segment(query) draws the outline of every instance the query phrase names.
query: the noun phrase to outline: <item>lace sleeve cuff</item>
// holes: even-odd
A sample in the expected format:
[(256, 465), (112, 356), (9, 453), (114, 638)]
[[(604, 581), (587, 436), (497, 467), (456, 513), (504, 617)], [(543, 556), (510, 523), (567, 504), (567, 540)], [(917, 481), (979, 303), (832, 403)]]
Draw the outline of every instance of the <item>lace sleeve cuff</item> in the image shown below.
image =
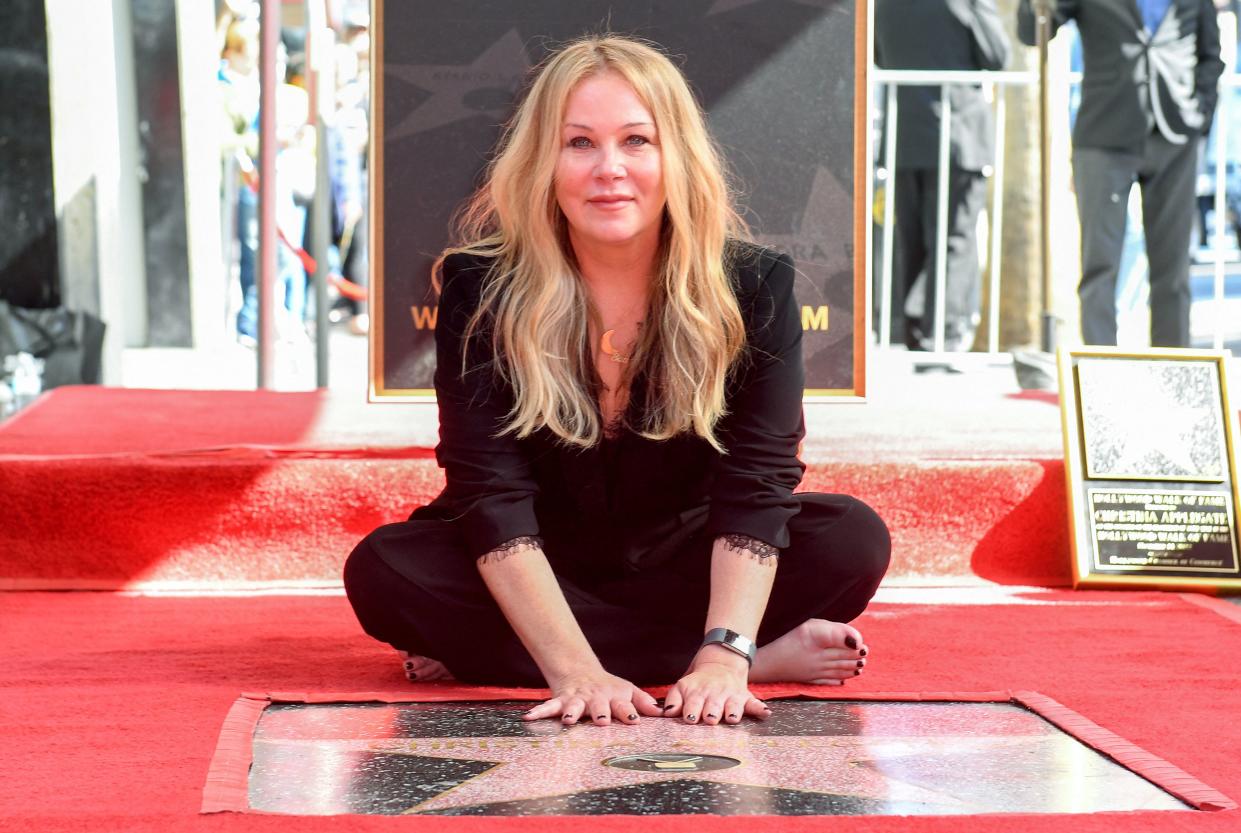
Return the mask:
[(734, 552), (745, 555), (765, 566), (769, 565), (774, 566), (779, 557), (779, 549), (770, 544), (747, 535), (729, 533), (721, 536), (718, 540), (723, 542), (725, 551)]
[(510, 556), (529, 551), (541, 551), (543, 547), (543, 539), (538, 536), (519, 536), (503, 543), (478, 558), (478, 564), (497, 563)]

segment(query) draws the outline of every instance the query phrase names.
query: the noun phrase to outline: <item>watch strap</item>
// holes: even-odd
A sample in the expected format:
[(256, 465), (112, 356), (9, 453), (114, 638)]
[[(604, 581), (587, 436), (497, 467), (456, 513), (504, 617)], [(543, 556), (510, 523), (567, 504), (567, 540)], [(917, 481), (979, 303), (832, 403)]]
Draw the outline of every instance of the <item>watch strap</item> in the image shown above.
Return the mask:
[(757, 647), (753, 640), (739, 633), (723, 627), (717, 627), (708, 631), (705, 636), (701, 647), (713, 644), (718, 644), (746, 658), (748, 664), (752, 667), (757, 651)]

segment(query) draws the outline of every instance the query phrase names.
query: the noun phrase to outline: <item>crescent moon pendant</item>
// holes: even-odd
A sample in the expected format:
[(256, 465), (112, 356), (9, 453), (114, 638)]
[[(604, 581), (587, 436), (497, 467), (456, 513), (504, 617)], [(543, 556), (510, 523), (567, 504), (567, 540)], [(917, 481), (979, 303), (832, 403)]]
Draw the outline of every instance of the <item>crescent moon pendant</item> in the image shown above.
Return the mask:
[(601, 345), (603, 352), (609, 356), (614, 361), (618, 363), (628, 363), (629, 357), (622, 354), (613, 347), (611, 339), (615, 329), (603, 332), (601, 339)]

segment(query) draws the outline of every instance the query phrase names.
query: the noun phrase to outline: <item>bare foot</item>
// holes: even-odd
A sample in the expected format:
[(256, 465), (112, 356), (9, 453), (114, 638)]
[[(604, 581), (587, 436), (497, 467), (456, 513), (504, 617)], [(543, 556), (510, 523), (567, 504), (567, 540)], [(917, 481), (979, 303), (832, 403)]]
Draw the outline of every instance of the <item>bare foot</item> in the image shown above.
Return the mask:
[(749, 675), (749, 681), (753, 683), (772, 682), (804, 682), (833, 685), (843, 685), (845, 681), (861, 674), (866, 664), (869, 651), (859, 631), (848, 625), (821, 619), (810, 619), (772, 642), (759, 649)]
[(397, 650), (403, 662), (404, 673), (409, 681), (417, 681), (448, 680), (454, 679), (452, 675), (444, 665), (436, 660), (399, 650)]

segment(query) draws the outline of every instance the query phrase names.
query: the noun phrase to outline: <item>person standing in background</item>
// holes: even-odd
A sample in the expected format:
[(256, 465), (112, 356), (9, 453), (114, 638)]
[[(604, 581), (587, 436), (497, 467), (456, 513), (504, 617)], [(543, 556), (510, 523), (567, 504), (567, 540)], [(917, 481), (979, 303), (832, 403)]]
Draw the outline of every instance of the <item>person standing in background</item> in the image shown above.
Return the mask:
[[(1223, 70), (1215, 0), (1058, 0), (1053, 5), (1052, 33), (1071, 18), (1076, 21), (1083, 45), (1082, 101), (1073, 133), (1073, 171), (1081, 228), (1082, 277), (1079, 288), (1083, 342), (1095, 345), (1117, 344), (1116, 287), (1125, 233), (1128, 196), (1135, 180), (1141, 187), (1143, 220), (1150, 271), (1151, 346), (1184, 347), (1190, 344), (1189, 249), (1195, 210), (1195, 183), (1200, 139), (1211, 125), (1218, 96), (1217, 83)], [(1035, 44), (1036, 16), (1032, 0), (1021, 0), (1018, 10), (1018, 33), (1022, 43)]]
[[(897, 152), (889, 199), (895, 199), (893, 310), (893, 336), (915, 351), (933, 349), (936, 323), (934, 319), (941, 99), (940, 86), (900, 86), (898, 93)], [(951, 351), (971, 349), (979, 319), (981, 277), (975, 228), (986, 194), (984, 171), (993, 163), (993, 116), (979, 84), (949, 85), (950, 119), (950, 158), (948, 192), (944, 349)], [(875, 8), (875, 62), (881, 68), (916, 70), (1001, 70), (1007, 65), (1011, 44), (1003, 29), (994, 0), (877, 0)]]

